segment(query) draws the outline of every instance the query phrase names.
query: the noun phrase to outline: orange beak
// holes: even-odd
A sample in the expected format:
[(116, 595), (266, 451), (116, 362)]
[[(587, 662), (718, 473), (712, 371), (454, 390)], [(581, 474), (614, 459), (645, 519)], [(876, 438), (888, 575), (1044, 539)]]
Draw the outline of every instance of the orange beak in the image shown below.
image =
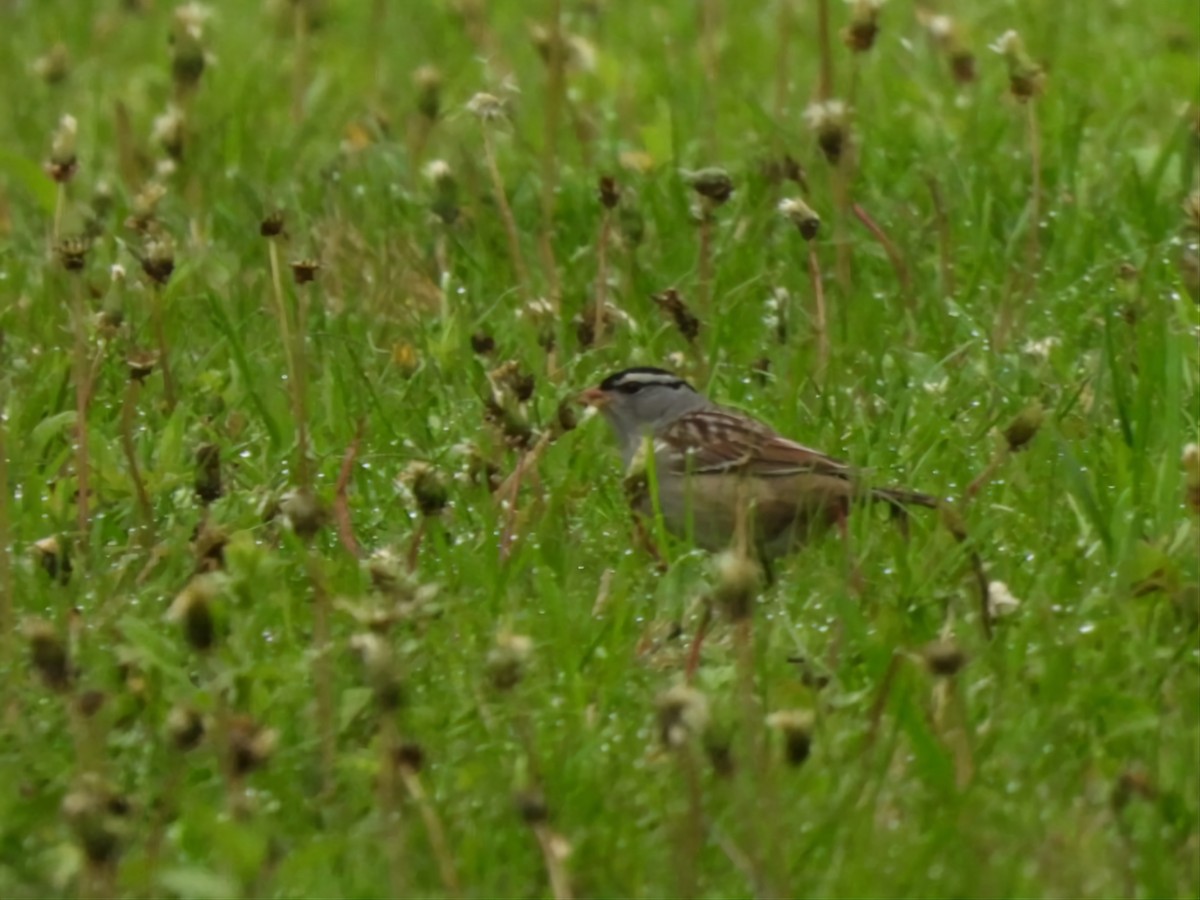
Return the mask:
[(581, 392), (576, 399), (582, 404), (600, 409), (607, 405), (610, 401), (609, 395), (598, 387), (594, 387)]

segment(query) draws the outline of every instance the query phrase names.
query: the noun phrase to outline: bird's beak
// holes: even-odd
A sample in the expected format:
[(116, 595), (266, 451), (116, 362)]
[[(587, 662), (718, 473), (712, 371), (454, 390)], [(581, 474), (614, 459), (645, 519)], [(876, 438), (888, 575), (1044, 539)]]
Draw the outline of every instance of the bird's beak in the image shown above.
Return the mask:
[(610, 401), (609, 395), (598, 387), (594, 387), (584, 391), (579, 394), (576, 399), (582, 404), (599, 409), (607, 405)]

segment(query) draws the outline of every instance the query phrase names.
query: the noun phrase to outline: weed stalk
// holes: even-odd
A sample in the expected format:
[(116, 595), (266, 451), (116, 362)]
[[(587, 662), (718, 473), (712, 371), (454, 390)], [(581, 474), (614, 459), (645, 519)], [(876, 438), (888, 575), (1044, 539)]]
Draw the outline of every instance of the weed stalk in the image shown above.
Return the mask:
[(87, 315), (82, 277), (75, 273), (77, 277), (72, 277), (72, 319), (74, 341), (73, 356), (73, 366), (76, 400), (76, 433), (75, 460), (77, 487), (77, 524), (81, 554), (85, 559), (90, 545), (90, 467), (88, 411), (89, 403), (90, 369), (87, 344)]
[(531, 299), (529, 275), (521, 251), (516, 222), (507, 197), (497, 160), (491, 127), (488, 122), (483, 122), (482, 127), (485, 161), (506, 235), (510, 255), (519, 293), (523, 301), (527, 302)]
[(138, 466), (133, 435), (134, 423), (142, 380), (136, 377), (130, 377), (127, 383), (120, 418), (120, 441), (129, 468), (130, 476), (134, 486), (139, 517), (141, 520), (143, 545), (148, 546), (154, 544), (153, 531), (153, 508)]
[(559, 136), (565, 96), (565, 42), (562, 29), (562, 0), (550, 0), (550, 29), (547, 62), (547, 77), (542, 165), (541, 203), (542, 223), (539, 245), (550, 301), (556, 315), (560, 312), (561, 298), (559, 280), (552, 239), (555, 229), (554, 225), (557, 193)]

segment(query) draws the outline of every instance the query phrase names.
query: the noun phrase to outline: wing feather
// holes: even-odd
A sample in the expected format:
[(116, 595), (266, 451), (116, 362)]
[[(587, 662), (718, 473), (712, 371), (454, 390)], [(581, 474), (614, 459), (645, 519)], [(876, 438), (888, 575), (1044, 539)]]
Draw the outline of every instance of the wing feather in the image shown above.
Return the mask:
[(719, 408), (712, 407), (680, 416), (660, 433), (658, 438), (680, 452), (679, 457), (687, 462), (676, 466), (680, 474), (713, 474), (736, 471), (759, 477), (782, 477), (811, 473), (850, 479), (855, 471), (847, 464), (780, 435), (764, 423), (744, 415)]

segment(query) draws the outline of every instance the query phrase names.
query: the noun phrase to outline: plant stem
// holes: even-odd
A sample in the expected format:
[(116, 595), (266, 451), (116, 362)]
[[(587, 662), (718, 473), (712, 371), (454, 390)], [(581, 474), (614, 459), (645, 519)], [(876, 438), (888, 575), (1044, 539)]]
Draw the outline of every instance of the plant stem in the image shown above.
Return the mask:
[(52, 252), (57, 247), (61, 237), (61, 224), (66, 204), (67, 188), (67, 182), (58, 180), (57, 186), (50, 248)]
[(307, 86), (307, 39), (309, 31), (306, 0), (295, 0), (291, 3), (293, 11), (293, 33), (294, 41), (292, 117), (294, 122), (299, 122), (303, 119), (304, 109), (304, 98)]
[(851, 207), (853, 213), (868, 230), (884, 250), (895, 273), (906, 298), (911, 305), (912, 300), (910, 272), (902, 254), (899, 249), (882, 228), (867, 212), (859, 203), (853, 203)]
[(0, 405), (0, 669), (5, 668), (11, 657), (15, 627), (11, 550), (11, 512), (9, 504), (9, 472), (6, 398)]
[(832, 96), (834, 75), (831, 36), (831, 30), (829, 0), (818, 0), (817, 4), (818, 12), (818, 37), (820, 66), (817, 90), (817, 100), (822, 101), (828, 100)]
[(293, 416), (297, 432), (297, 482), (302, 489), (308, 489), (310, 485), (307, 451), (307, 437), (302, 379), (298, 369), (297, 350), (298, 342), (303, 336), (293, 337), (283, 286), (277, 241), (272, 237), (268, 243), (273, 293), (285, 357)]
[(710, 160), (719, 160), (719, 135), (717, 98), (719, 94), (719, 84), (717, 38), (719, 13), (719, 0), (699, 0), (699, 9), (701, 20), (700, 50), (706, 85), (704, 93), (704, 115), (706, 126), (707, 150)]
[(607, 305), (608, 264), (608, 247), (611, 229), (611, 211), (605, 206), (602, 211), (602, 216), (597, 247), (597, 272), (594, 293), (593, 347), (600, 345), (604, 336), (605, 316)]
[(676, 895), (682, 898), (698, 897), (698, 867), (704, 844), (705, 823), (703, 805), (703, 793), (699, 770), (691, 744), (677, 749), (675, 753), (684, 783), (687, 805), (678, 817), (675, 830)]
[(1036, 103), (1031, 100), (1026, 103), (1028, 136), (1031, 170), (1030, 220), (1028, 242), (1028, 283), (1032, 284), (1040, 264), (1040, 225), (1042, 190), (1041, 153), (1041, 142)]
[(522, 256), (515, 219), (508, 201), (497, 162), (490, 126), (485, 123), (482, 127), (486, 164), (492, 181), (493, 189), (506, 235), (515, 276), (522, 299), (526, 302), (530, 301), (528, 273)]
[(814, 243), (808, 242), (808, 270), (815, 303), (815, 315), (813, 329), (817, 342), (817, 356), (816, 377), (822, 381), (827, 371), (830, 354), (826, 306), (821, 269), (817, 249)]
[(305, 490), (312, 490), (312, 476), (309, 452), (309, 433), (307, 413), (307, 398), (308, 388), (307, 381), (308, 369), (306, 356), (309, 295), (307, 289), (301, 288), (297, 291), (296, 306), (296, 326), (293, 332), (293, 348), (294, 382), (292, 387), (297, 433), (297, 470), (300, 487)]
[(333, 517), (340, 541), (345, 549), (354, 557), (361, 557), (363, 552), (355, 536), (349, 510), (348, 493), (349, 482), (354, 470), (354, 464), (357, 457), (365, 428), (365, 419), (360, 418), (356, 427), (355, 436), (345, 451), (335, 487), (335, 495), (332, 506)]
[(699, 272), (699, 295), (698, 306), (705, 321), (708, 321), (712, 313), (713, 264), (712, 257), (712, 229), (714, 218), (713, 208), (707, 198), (701, 197), (701, 218), (699, 234), (698, 268)]
[(142, 478), (137, 461), (133, 436), (133, 425), (141, 383), (137, 378), (130, 378), (127, 384), (120, 420), (120, 440), (129, 467), (130, 477), (133, 482), (142, 529), (141, 538), (144, 546), (150, 546), (154, 543), (153, 530), (153, 509)]
[(557, 267), (551, 238), (554, 232), (554, 224), (558, 175), (558, 150), (565, 91), (565, 49), (561, 23), (561, 0), (550, 0), (550, 39), (547, 63), (548, 77), (546, 91), (544, 137), (543, 142), (541, 200), (542, 226), (539, 244), (551, 302), (557, 315), (561, 298)]
[(399, 771), (406, 790), (409, 796), (417, 806), (425, 827), (433, 854), (438, 865), (441, 880), (448, 895), (458, 897), (463, 894), (443, 825), (440, 818), (425, 792), (418, 772), (401, 765)]
[(849, 190), (845, 150), (842, 156), (832, 166), (831, 181), (835, 210), (834, 240), (835, 248), (835, 273), (843, 302), (848, 302), (852, 289), (850, 239), (847, 226), (851, 204)]
[(787, 114), (790, 83), (789, 57), (792, 34), (792, 0), (778, 0), (779, 6), (776, 28), (778, 40), (775, 92), (775, 115), (777, 122), (783, 122)]
[(329, 656), (331, 648), (330, 600), (321, 568), (320, 558), (311, 548), (306, 548), (306, 566), (313, 592), (313, 648), (314, 652), (312, 674), (315, 697), (315, 712), (319, 746), (321, 785), (321, 794), (324, 799), (332, 799), (335, 790), (336, 740), (333, 697), (334, 675)]
[(165, 316), (161, 286), (156, 282), (153, 288), (153, 297), (151, 307), (151, 318), (159, 355), (159, 362), (162, 368), (164, 393), (168, 415), (174, 412), (177, 402), (176, 388), (171, 368), (165, 329)]
[(542, 821), (532, 826), (542, 853), (554, 900), (572, 900), (573, 895), (561, 852), (561, 839)]
[(77, 519), (81, 554), (86, 558), (90, 542), (90, 472), (88, 414), (89, 372), (90, 368), (87, 352), (87, 317), (81, 276), (72, 279), (74, 350), (74, 373), (76, 400), (76, 443)]
[(931, 174), (927, 180), (934, 208), (939, 239), (939, 266), (942, 296), (946, 298), (953, 298), (956, 291), (953, 260), (953, 243), (950, 223), (938, 181)]
[(399, 739), (392, 713), (385, 711), (381, 715), (379, 729), (380, 757), (380, 770), (377, 783), (379, 795), (378, 800), (381, 822), (380, 840), (386, 851), (391, 896), (399, 898), (408, 895), (403, 860), (403, 840), (393, 830), (399, 828), (401, 823), (398, 805), (398, 793), (396, 788), (397, 754)]

